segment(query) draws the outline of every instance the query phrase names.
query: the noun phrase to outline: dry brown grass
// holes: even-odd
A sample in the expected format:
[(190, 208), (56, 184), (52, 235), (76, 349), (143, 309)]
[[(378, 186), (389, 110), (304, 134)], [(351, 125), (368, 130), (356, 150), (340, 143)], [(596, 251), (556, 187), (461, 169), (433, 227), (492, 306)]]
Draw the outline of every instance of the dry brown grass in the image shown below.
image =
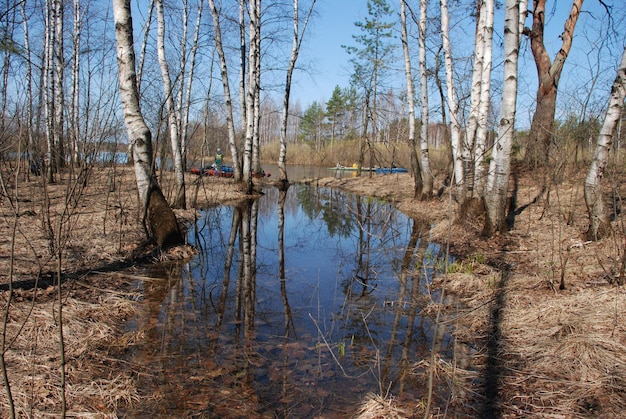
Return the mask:
[(385, 397), (372, 393), (368, 393), (362, 402), (358, 412), (355, 416), (355, 419), (397, 419), (410, 417), (410, 413), (396, 405), (392, 397)]
[[(114, 417), (120, 403), (131, 403), (138, 400), (137, 389), (132, 379), (119, 371), (113, 353), (123, 320), (131, 317), (135, 311), (134, 302), (126, 296), (122, 297), (101, 291), (100, 301), (92, 302), (68, 295), (63, 302), (63, 333), (65, 345), (66, 369), (66, 397), (68, 405), (68, 415), (83, 416)], [(7, 345), (5, 358), (8, 366), (8, 376), (17, 417), (40, 417), (50, 415), (59, 415), (61, 392), (59, 367), (61, 363), (59, 347), (59, 331), (57, 313), (54, 300), (44, 292), (33, 305), (28, 302), (12, 304), (6, 326)], [(3, 390), (0, 394), (0, 411), (3, 417), (9, 417), (7, 392)]]
[[(334, 166), (339, 163), (346, 166), (350, 166), (359, 161), (359, 151), (361, 146), (358, 140), (339, 140), (332, 144), (328, 143), (318, 150), (312, 145), (304, 143), (290, 144), (287, 150), (287, 162), (292, 165), (299, 165)], [(367, 147), (364, 156), (364, 167), (389, 166), (393, 163), (400, 167), (410, 167), (410, 147), (405, 143), (388, 144), (384, 143), (376, 143), (371, 145), (372, 153)], [(449, 151), (443, 147), (439, 149), (430, 149), (430, 155), (431, 169), (433, 173), (440, 173), (448, 167)], [(279, 143), (262, 146), (261, 153), (262, 160), (268, 162), (277, 162), (279, 157)]]
[[(431, 240), (449, 244), (452, 252), (460, 257), (479, 256), (483, 262), (435, 281), (435, 287), (444, 283), (450, 298), (445, 305), (430, 304), (425, 310), (444, 309), (444, 320), (453, 325), (458, 341), (473, 343), (470, 365), (437, 359), (436, 378), (450, 385), (449, 416), (482, 402), (482, 383), (489, 358), (488, 345), (493, 328), (494, 304), (501, 301), (497, 361), (499, 369), (499, 404), (503, 417), (621, 417), (626, 405), (626, 328), (624, 324), (626, 293), (611, 282), (619, 275), (624, 239), (619, 230), (622, 220), (619, 216), (615, 222), (616, 235), (591, 244), (582, 238), (587, 224), (579, 174), (568, 173), (565, 181), (541, 196), (535, 180), (529, 174), (520, 178), (517, 206), (529, 205), (517, 217), (510, 234), (480, 240), (477, 220), (457, 220), (458, 212), (449, 195), (426, 203), (413, 199), (413, 181), (408, 174), (314, 181), (318, 184), (391, 200), (403, 213), (432, 221)], [(135, 337), (122, 335), (117, 327), (132, 313), (132, 297), (113, 290), (124, 285), (124, 276), (90, 275), (69, 282), (64, 292), (68, 367), (68, 407), (79, 416), (113, 417), (119, 405), (138, 401), (133, 381), (116, 366), (115, 349)], [(68, 222), (68, 233), (63, 262), (64, 272), (89, 272), (133, 256), (142, 235), (136, 223), (136, 197), (132, 171), (128, 167), (95, 172)], [(17, 291), (9, 311), (8, 336), (16, 338), (7, 352), (9, 374), (20, 415), (44, 416), (56, 411), (59, 399), (58, 338), (53, 312), (54, 289), (40, 292), (30, 313), (32, 294)], [(21, 201), (18, 209), (14, 281), (32, 278), (55, 267), (44, 225), (42, 185), (32, 180), (19, 185)], [(222, 179), (190, 178), (189, 199), (199, 208), (241, 198), (241, 192), (232, 181)], [(13, 212), (4, 199), (0, 224), (0, 255), (3, 261), (9, 261)], [(404, 416), (394, 403), (377, 396), (364, 399), (362, 414)], [(49, 186), (52, 222), (58, 221), (64, 204), (65, 183)], [(178, 211), (179, 219), (193, 222), (196, 210)], [(415, 375), (419, 378), (431, 367), (427, 361), (415, 366)], [(421, 402), (416, 401), (406, 415), (421, 414)], [(0, 284), (8, 282), (8, 269), (1, 269)], [(167, 173), (162, 180), (167, 195), (171, 181)], [(509, 267), (508, 280), (501, 282), (502, 267)], [(6, 393), (0, 393), (3, 415), (6, 411)], [(558, 289), (562, 277), (567, 287)], [(6, 308), (7, 292), (1, 295)]]
[[(138, 223), (136, 186), (132, 167), (100, 167), (90, 173), (84, 189), (73, 193), (79, 185), (69, 173), (58, 174), (55, 184), (44, 185), (39, 178), (27, 178), (24, 174), (8, 177), (8, 171), (2, 171), (7, 193), (1, 196), (0, 215), (0, 284), (6, 291), (0, 291), (0, 304), (3, 314), (7, 312), (5, 356), (9, 381), (17, 417), (43, 417), (60, 415), (61, 385), (57, 288), (49, 285), (58, 265), (53, 245), (58, 237), (49, 233), (48, 224), (55, 233), (61, 224), (63, 238), (61, 267), (63, 274), (63, 334), (65, 347), (67, 412), (68, 416), (105, 418), (116, 417), (120, 406), (139, 402), (138, 390), (130, 372), (122, 368), (118, 353), (134, 336), (121, 333), (124, 322), (134, 315), (137, 296), (123, 291), (131, 279), (124, 272), (124, 263), (146, 254), (141, 245), (143, 235)], [(197, 206), (203, 207), (241, 198), (242, 194), (231, 180), (189, 177), (189, 181)], [(193, 249), (181, 246), (158, 258), (187, 258)], [(0, 391), (0, 417), (9, 417), (9, 403), (7, 390)], [(194, 222), (196, 209), (176, 211), (178, 218), (184, 223)], [(165, 174), (162, 180), (166, 194), (171, 183), (170, 174)], [(36, 279), (44, 286), (36, 292), (31, 289)], [(11, 293), (6, 289), (10, 283), (14, 287)]]
[[(483, 402), (481, 384), (485, 379), (489, 340), (492, 336), (495, 304), (501, 298), (497, 363), (499, 371), (499, 411), (505, 417), (622, 417), (626, 403), (626, 326), (623, 320), (626, 314), (626, 290), (614, 284), (620, 272), (624, 238), (621, 231), (623, 220), (618, 216), (614, 223), (615, 235), (596, 242), (587, 242), (583, 236), (587, 226), (586, 210), (582, 194), (582, 178), (580, 173), (567, 173), (565, 182), (551, 186), (549, 193), (541, 195), (536, 180), (527, 175), (519, 180), (518, 207), (528, 205), (516, 218), (513, 229), (506, 235), (483, 240), (479, 237), (482, 226), (475, 218), (460, 220), (456, 205), (445, 195), (438, 201), (422, 202), (412, 199), (412, 179), (407, 175), (379, 176), (374, 178), (321, 180), (319, 184), (385, 198), (396, 203), (397, 207), (409, 215), (432, 220), (431, 239), (443, 243), (449, 243), (452, 253), (461, 257), (478, 256), (486, 262), (445, 276), (445, 289), (450, 296), (445, 305), (432, 304), (424, 309), (433, 313), (440, 309), (444, 310), (444, 321), (454, 325), (454, 334), (460, 342), (472, 342), (475, 352), (468, 370), (458, 366), (438, 359), (437, 376), (451, 387), (448, 415), (453, 415), (455, 405), (462, 413), (468, 405), (480, 406)], [(428, 365), (415, 366), (416, 375), (423, 378)], [(508, 280), (502, 284), (502, 269), (505, 265), (509, 270)], [(443, 287), (444, 277), (435, 280), (434, 287)], [(561, 279), (565, 280), (565, 290), (559, 290)]]

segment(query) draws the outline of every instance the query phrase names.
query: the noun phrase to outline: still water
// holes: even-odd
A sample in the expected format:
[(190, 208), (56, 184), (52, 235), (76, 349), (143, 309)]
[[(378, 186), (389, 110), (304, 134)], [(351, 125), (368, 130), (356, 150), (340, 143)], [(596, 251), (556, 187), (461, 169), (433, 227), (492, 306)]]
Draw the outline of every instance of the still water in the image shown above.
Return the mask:
[(163, 265), (145, 272), (145, 279), (136, 283), (143, 296), (139, 315), (132, 323), (138, 337), (129, 351), (128, 362), (136, 372), (146, 402), (141, 411), (127, 412), (130, 416), (159, 415), (221, 417), (350, 417), (368, 392), (420, 400), (425, 395), (425, 383), (411, 378), (411, 366), (429, 355), (435, 337), (445, 354), (452, 342), (422, 310), (439, 296), (429, 294), (428, 283), (443, 264), (442, 247), (429, 241), (429, 223), (413, 221), (387, 203), (338, 191), (293, 184), (286, 193), (270, 187), (260, 199), (248, 201), (237, 207), (223, 206), (203, 210), (194, 228), (189, 231), (188, 239), (200, 253), (185, 265)]

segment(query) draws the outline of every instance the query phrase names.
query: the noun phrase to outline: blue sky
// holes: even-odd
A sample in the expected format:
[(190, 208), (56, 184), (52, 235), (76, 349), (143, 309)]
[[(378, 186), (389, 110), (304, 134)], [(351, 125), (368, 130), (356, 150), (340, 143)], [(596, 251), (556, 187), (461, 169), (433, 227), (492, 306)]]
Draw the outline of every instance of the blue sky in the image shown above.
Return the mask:
[(302, 66), (312, 66), (308, 72), (299, 71), (296, 75), (292, 93), (294, 99), (299, 98), (304, 108), (314, 100), (325, 102), (329, 99), (335, 86), (345, 87), (349, 85), (351, 66), (349, 62), (349, 56), (340, 45), (354, 45), (352, 35), (358, 33), (358, 29), (353, 25), (357, 21), (363, 20), (367, 13), (366, 0), (319, 0), (316, 5), (317, 15), (312, 24), (307, 30), (304, 46), (300, 56), (298, 64)]
[[(352, 35), (360, 33), (354, 22), (361, 21), (367, 16), (367, 0), (319, 0), (316, 6), (317, 14), (313, 23), (308, 29), (298, 64), (303, 67), (309, 67), (308, 71), (296, 71), (292, 88), (292, 98), (299, 101), (304, 109), (314, 100), (323, 103), (329, 99), (335, 86), (345, 87), (349, 85), (351, 69), (348, 55), (340, 45), (355, 45)], [(589, 0), (583, 3), (583, 10), (575, 32), (574, 46), (566, 63), (561, 82), (561, 89), (565, 91), (560, 99), (566, 100), (566, 95), (575, 96), (578, 92), (577, 85), (583, 83), (591, 77), (589, 73), (594, 65), (588, 58), (594, 54), (589, 42), (597, 41), (599, 29), (606, 24), (605, 13), (597, 0)], [(571, 0), (548, 1), (546, 27), (546, 45), (552, 59), (561, 45), (560, 35), (571, 6)], [(520, 103), (527, 118), (536, 93), (537, 76), (529, 46), (527, 41), (522, 47), (522, 55), (520, 59)], [(467, 25), (468, 30), (462, 31), (455, 27), (456, 35), (452, 34), (453, 48), (465, 55), (473, 50), (473, 20), (466, 16), (460, 25)], [(605, 70), (602, 75), (603, 79), (596, 87), (607, 92), (615, 75), (615, 70), (618, 60), (608, 56), (601, 64)], [(501, 8), (496, 11), (494, 33), (494, 67), (502, 60), (497, 55), (497, 43), (501, 41), (503, 12)], [(623, 0), (604, 0), (608, 5), (614, 4), (615, 15), (624, 14)], [(398, 42), (398, 61), (397, 66), (401, 67), (401, 50)], [(438, 1), (429, 0), (429, 9), (438, 5)], [(458, 24), (458, 16), (452, 16), (451, 25)], [(417, 45), (412, 45), (413, 56), (417, 56)], [(389, 2), (395, 8), (399, 7), (396, 0)], [(494, 79), (500, 77), (496, 69), (493, 75)], [(467, 49), (459, 44), (467, 42)], [(529, 17), (526, 26), (532, 25)], [(619, 45), (616, 50), (621, 54)], [(414, 60), (413, 67), (418, 64)], [(417, 7), (417, 1), (412, 3)]]

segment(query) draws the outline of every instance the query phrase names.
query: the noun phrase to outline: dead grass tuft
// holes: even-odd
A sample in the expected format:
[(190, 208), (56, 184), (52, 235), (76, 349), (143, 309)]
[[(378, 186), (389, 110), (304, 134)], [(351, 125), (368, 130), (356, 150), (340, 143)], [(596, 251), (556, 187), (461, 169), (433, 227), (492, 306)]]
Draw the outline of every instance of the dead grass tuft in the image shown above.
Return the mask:
[[(129, 299), (112, 295), (102, 294), (99, 302), (85, 302), (69, 296), (64, 299), (63, 312), (63, 331), (66, 361), (66, 397), (68, 405), (68, 414), (80, 416), (114, 417), (120, 403), (130, 403), (139, 399), (133, 380), (116, 372), (116, 362), (111, 358), (110, 349), (123, 320), (134, 314), (135, 306)], [(10, 308), (10, 320), (6, 326), (8, 348), (5, 355), (10, 383), (18, 417), (39, 417), (58, 413), (61, 398), (59, 336), (56, 301), (41, 301), (31, 306), (27, 304), (15, 304)], [(7, 393), (3, 390), (0, 394), (0, 412), (3, 417), (9, 416)]]
[(406, 418), (410, 416), (408, 412), (396, 406), (394, 399), (391, 397), (383, 397), (377, 394), (372, 393), (368, 393), (365, 397), (355, 417), (357, 419), (379, 419), (386, 418), (384, 419)]
[(622, 392), (626, 385), (626, 328), (622, 320), (626, 304), (626, 292), (620, 288), (606, 288), (599, 290), (585, 290), (569, 295), (560, 295), (540, 300), (519, 297), (511, 302), (504, 312), (503, 331), (506, 337), (503, 356), (507, 359), (504, 385), (508, 394), (515, 394), (509, 409), (534, 415), (567, 413), (582, 416), (592, 413), (616, 418), (626, 407), (626, 395)]

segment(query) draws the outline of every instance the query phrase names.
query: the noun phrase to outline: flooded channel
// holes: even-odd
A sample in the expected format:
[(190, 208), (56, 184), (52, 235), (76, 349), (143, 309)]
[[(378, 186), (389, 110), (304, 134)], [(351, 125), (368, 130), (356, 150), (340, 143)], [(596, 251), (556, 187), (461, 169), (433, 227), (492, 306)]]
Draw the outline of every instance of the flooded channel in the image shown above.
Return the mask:
[(126, 412), (129, 416), (258, 417), (351, 417), (367, 393), (386, 394), (417, 401), (425, 397), (427, 383), (412, 378), (411, 369), (418, 361), (429, 358), (434, 338), (444, 354), (452, 351), (452, 339), (440, 331), (435, 333), (434, 320), (421, 310), (438, 297), (429, 293), (428, 283), (443, 264), (444, 253), (440, 245), (429, 241), (429, 223), (413, 221), (387, 203), (335, 190), (293, 184), (286, 193), (268, 187), (261, 199), (248, 201), (237, 207), (223, 206), (203, 210), (194, 228), (189, 231), (188, 241), (199, 249), (199, 255), (184, 265), (164, 265), (151, 269), (136, 285), (143, 295), (138, 317), (131, 322), (138, 338), (130, 346), (127, 359), (136, 375), (145, 402), (138, 411)]

